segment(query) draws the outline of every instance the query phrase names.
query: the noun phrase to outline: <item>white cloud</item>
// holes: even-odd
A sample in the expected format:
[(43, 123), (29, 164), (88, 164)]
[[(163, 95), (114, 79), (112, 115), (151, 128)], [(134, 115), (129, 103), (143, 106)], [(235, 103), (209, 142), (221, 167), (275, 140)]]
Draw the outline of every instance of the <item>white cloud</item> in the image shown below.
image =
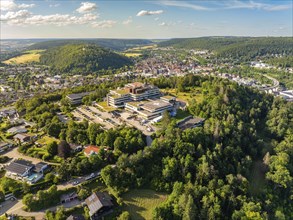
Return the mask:
[(58, 3), (56, 4), (50, 4), (49, 6), (50, 8), (59, 7), (61, 5)]
[(163, 13), (165, 11), (162, 10), (152, 11), (140, 10), (142, 11), (138, 12), (136, 16), (141, 16), (154, 15), (158, 15)]
[(167, 26), (167, 23), (165, 22), (163, 22), (158, 25), (160, 26)]
[(64, 26), (72, 24), (91, 24), (91, 23), (96, 21), (98, 17), (99, 16), (89, 13), (82, 16), (74, 16), (67, 14), (63, 14), (41, 15), (33, 15), (29, 12), (26, 10), (19, 10), (21, 11), (13, 12), (8, 12), (4, 15), (1, 15), (1, 21), (11, 25), (24, 25), (22, 26), (29, 25), (49, 25)]
[(292, 9), (292, 5), (269, 5), (271, 6), (266, 6), (264, 9), (268, 11), (280, 11), (285, 10)]
[(76, 10), (77, 12), (82, 13), (87, 13), (97, 9), (96, 3), (86, 2), (82, 2), (80, 7), (77, 9)]
[(0, 20), (3, 21), (9, 21), (14, 22), (20, 19), (22, 20), (27, 18), (32, 14), (29, 11), (25, 10), (21, 10), (19, 11), (14, 12), (12, 11), (8, 12), (5, 14), (1, 14), (1, 16)]
[(17, 4), (13, 1), (15, 0), (1, 0), (1, 2), (0, 7), (1, 11), (10, 11), (14, 10), (21, 9), (31, 8), (35, 6), (35, 4)]
[(102, 20), (104, 21), (94, 22), (90, 25), (92, 25), (92, 27), (97, 28), (110, 28), (114, 26), (117, 22), (118, 21), (108, 20)]
[(224, 10), (225, 9), (259, 9), (269, 11), (273, 11), (286, 10), (291, 8), (293, 6), (291, 5), (278, 5), (266, 4), (253, 1), (242, 1), (237, 0), (233, 1), (229, 1), (225, 2)]
[(209, 8), (202, 6), (186, 2), (182, 1), (159, 1), (159, 4), (167, 6), (173, 6), (178, 7), (189, 8), (195, 10), (209, 10)]
[(252, 1), (253, 0), (247, 1), (234, 0), (226, 1), (210, 1), (208, 7), (192, 3), (185, 1), (176, 1), (162, 0), (154, 3), (157, 4), (167, 6), (171, 6), (184, 8), (188, 8), (193, 10), (202, 11), (224, 10), (235, 9), (256, 9), (268, 11), (276, 11), (287, 10), (292, 8), (292, 4), (283, 5), (282, 3), (281, 5), (275, 4), (268, 4)]
[(21, 4), (17, 6), (19, 7), (17, 8), (22, 9), (31, 8), (35, 7), (35, 4)]
[(128, 19), (122, 22), (123, 25), (127, 25), (133, 22), (131, 15), (129, 18), (128, 16)]

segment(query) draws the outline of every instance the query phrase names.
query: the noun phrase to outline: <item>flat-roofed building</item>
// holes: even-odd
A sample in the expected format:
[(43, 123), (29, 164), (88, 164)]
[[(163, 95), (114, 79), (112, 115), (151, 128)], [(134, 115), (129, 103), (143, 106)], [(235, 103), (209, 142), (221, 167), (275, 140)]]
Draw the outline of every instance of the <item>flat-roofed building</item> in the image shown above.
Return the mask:
[(89, 95), (89, 92), (82, 92), (84, 93), (80, 93), (70, 94), (65, 97), (70, 101), (70, 102), (72, 105), (81, 104), (82, 102), (82, 98), (87, 95)]
[(171, 103), (174, 103), (176, 101), (176, 97), (172, 96), (169, 96), (168, 95), (160, 97), (161, 100)]
[(141, 82), (134, 82), (136, 83), (131, 83), (127, 84), (124, 88), (119, 88), (115, 90), (110, 90), (110, 92), (107, 96), (107, 104), (114, 107), (119, 108), (123, 108), (127, 102), (138, 101), (139, 101), (151, 98), (155, 98), (160, 96), (160, 91), (158, 87), (152, 85), (140, 83)]
[(154, 100), (142, 102), (132, 102), (126, 103), (125, 108), (127, 110), (131, 112), (135, 112), (137, 113), (144, 118), (149, 120), (157, 117), (161, 115), (166, 111), (171, 111), (173, 110), (173, 106), (171, 103), (164, 101), (160, 99), (156, 99)]

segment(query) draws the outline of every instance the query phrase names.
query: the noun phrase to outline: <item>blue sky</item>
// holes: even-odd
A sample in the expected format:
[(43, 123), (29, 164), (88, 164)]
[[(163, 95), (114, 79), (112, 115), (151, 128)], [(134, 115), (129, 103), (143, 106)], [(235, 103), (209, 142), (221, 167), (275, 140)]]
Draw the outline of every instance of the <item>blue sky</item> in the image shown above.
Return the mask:
[(292, 1), (273, 0), (224, 0), (218, 1), (208, 0), (194, 1), (182, 0), (178, 1), (162, 0), (145, 1), (135, 0), (124, 1), (122, 0), (87, 1), (67, 0), (60, 1), (50, 0), (40, 0), (36, 1), (30, 0), (23, 1), (13, 0), (1, 0), (1, 39), (12, 38), (148, 38), (152, 39), (163, 38), (193, 37), (206, 36), (293, 36), (292, 19)]

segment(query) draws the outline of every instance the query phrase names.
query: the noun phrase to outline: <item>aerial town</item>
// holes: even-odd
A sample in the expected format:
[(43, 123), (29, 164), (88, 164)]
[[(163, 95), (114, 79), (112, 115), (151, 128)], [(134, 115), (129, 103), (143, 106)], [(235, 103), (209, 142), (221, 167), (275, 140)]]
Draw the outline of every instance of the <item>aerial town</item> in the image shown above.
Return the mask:
[(208, 220), (221, 219), (244, 220), (292, 220), (293, 165), (293, 70), (292, 1), (239, 0), (235, 1), (189, 1), (185, 0), (157, 1), (49, 1), (1, 0), (0, 39), (0, 220)]

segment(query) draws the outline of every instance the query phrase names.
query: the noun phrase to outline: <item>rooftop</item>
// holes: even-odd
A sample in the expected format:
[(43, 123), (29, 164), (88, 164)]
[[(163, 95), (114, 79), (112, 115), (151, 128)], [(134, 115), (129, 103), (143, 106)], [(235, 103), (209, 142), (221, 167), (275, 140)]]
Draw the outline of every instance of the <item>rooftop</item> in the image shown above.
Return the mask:
[(113, 206), (112, 199), (107, 193), (101, 192), (95, 192), (85, 200), (85, 202), (87, 205), (89, 209), (89, 213), (91, 217), (92, 216), (100, 210), (101, 208), (106, 207), (111, 207)]
[(134, 83), (130, 83), (126, 85), (126, 87), (130, 87), (135, 88), (144, 87), (144, 84), (140, 82), (132, 82)]
[(29, 161), (20, 159), (19, 160), (15, 160), (10, 163), (6, 168), (7, 171), (21, 175), (25, 173), (28, 169), (29, 170), (35, 166)]
[(89, 92), (82, 92), (84, 93), (79, 93), (69, 94), (66, 96), (70, 99), (82, 99), (84, 96), (89, 95)]
[(99, 152), (100, 148), (96, 146), (91, 145), (89, 146), (84, 149), (84, 153), (88, 155), (97, 154)]
[(130, 92), (126, 89), (115, 89), (117, 90), (112, 90), (115, 92), (121, 95), (125, 95), (129, 93)]
[(163, 101), (159, 99), (156, 100), (152, 101), (151, 101), (144, 103), (143, 108), (150, 111), (153, 111), (159, 108), (170, 107), (171, 107), (173, 106), (169, 103)]

